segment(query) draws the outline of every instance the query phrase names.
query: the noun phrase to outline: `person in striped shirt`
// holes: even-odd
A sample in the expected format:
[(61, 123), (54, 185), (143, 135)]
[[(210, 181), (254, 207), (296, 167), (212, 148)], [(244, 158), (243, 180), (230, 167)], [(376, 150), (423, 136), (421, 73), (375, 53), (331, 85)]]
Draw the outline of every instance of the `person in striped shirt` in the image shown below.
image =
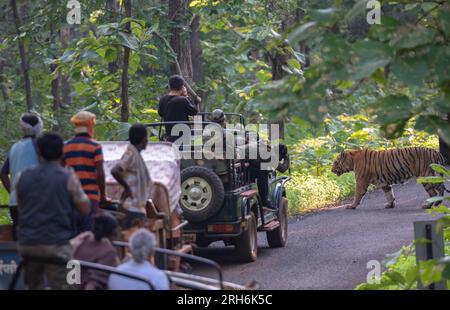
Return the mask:
[(91, 201), (92, 211), (90, 215), (86, 217), (80, 216), (76, 224), (79, 232), (90, 230), (92, 227), (92, 221), (100, 203), (107, 201), (105, 190), (105, 177), (103, 165), (103, 154), (101, 145), (93, 139), (94, 133), (94, 127), (96, 119), (95, 114), (83, 110), (72, 117), (71, 121), (75, 128), (75, 136), (64, 144), (64, 161), (65, 165), (73, 168), (81, 183), (84, 191)]

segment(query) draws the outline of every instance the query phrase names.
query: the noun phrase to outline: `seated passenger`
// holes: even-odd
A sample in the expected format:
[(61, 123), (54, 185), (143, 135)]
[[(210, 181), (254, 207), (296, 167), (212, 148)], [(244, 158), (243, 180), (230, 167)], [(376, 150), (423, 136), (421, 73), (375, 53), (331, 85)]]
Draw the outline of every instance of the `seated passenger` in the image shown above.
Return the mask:
[[(117, 267), (118, 270), (134, 274), (148, 279), (156, 290), (169, 290), (169, 283), (167, 275), (148, 261), (154, 256), (155, 248), (155, 238), (154, 234), (145, 229), (140, 229), (131, 236), (129, 243), (130, 250), (132, 257), (129, 261)], [(110, 290), (150, 290), (149, 286), (144, 282), (118, 275), (112, 274), (109, 278), (108, 285)]]
[[(265, 160), (258, 159), (256, 160), (250, 160), (250, 167), (249, 165), (250, 172), (250, 176), (251, 180), (256, 180), (259, 194), (261, 199), (263, 208), (266, 208), (270, 210), (275, 210), (276, 206), (271, 200), (269, 194), (270, 194), (269, 181), (269, 174), (270, 170), (261, 169), (261, 164)], [(279, 171), (283, 173), (287, 171), (290, 163), (287, 148), (284, 144), (279, 144), (274, 148), (278, 148), (278, 164), (276, 167), (272, 167), (272, 169)], [(262, 141), (261, 143), (258, 137), (258, 142), (265, 146), (270, 150), (271, 146), (269, 145), (265, 145)]]
[(226, 128), (225, 116), (224, 112), (220, 109), (216, 109), (210, 113), (209, 120), (216, 124), (206, 126), (203, 133), (203, 137), (204, 153), (209, 151), (213, 153), (215, 158), (222, 158), (227, 155), (227, 148), (233, 151), (228, 153), (236, 157), (236, 147), (233, 143), (234, 141), (233, 137), (227, 137), (227, 134), (224, 129)]
[[(80, 235), (81, 239), (81, 244), (74, 250), (74, 259), (86, 261), (114, 267), (118, 265), (119, 261), (116, 248), (112, 245), (111, 241), (115, 239), (118, 233), (118, 224), (116, 219), (111, 215), (107, 213), (99, 213), (94, 218), (92, 231)], [(101, 271), (90, 269), (83, 269), (81, 275), (81, 285), (80, 289), (89, 290), (98, 290), (107, 289), (108, 278), (108, 274)]]
[(215, 110), (211, 112), (211, 116), (210, 117), (212, 122), (214, 122), (218, 124), (222, 127), (224, 128), (226, 127), (225, 116), (224, 112), (220, 109), (215, 109)]
[[(248, 159), (249, 165), (250, 179), (257, 182), (258, 190), (263, 208), (267, 208), (273, 210), (275, 208), (269, 198), (269, 170), (261, 169), (261, 163), (267, 161), (260, 158), (259, 156), (255, 159), (249, 159), (249, 155), (252, 151), (256, 154), (260, 154), (260, 148), (266, 148), (270, 153), (271, 146), (263, 142), (257, 134), (256, 141), (253, 143), (247, 140), (244, 145), (237, 144), (238, 148), (243, 148), (242, 152), (246, 153), (244, 157)], [(279, 160), (277, 167), (272, 168), (282, 172), (287, 171), (289, 166), (289, 158), (286, 145), (278, 144)], [(225, 115), (221, 109), (215, 109), (210, 116), (211, 121), (218, 124), (223, 128), (226, 128)], [(224, 147), (237, 147), (232, 145), (228, 145), (225, 133), (224, 136), (225, 144), (223, 144)], [(238, 151), (233, 153), (238, 157), (241, 152)], [(210, 138), (205, 141), (209, 141), (212, 139)]]

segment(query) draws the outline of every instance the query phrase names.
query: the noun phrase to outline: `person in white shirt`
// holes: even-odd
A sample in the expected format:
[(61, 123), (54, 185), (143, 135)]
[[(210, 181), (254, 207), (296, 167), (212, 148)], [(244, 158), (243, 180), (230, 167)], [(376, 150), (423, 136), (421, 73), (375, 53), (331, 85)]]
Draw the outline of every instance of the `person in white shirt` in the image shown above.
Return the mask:
[[(155, 238), (154, 234), (145, 229), (140, 229), (131, 235), (129, 243), (130, 250), (132, 257), (129, 261), (118, 266), (117, 270), (128, 272), (147, 279), (152, 283), (154, 289), (159, 290), (168, 290), (170, 286), (168, 278), (165, 273), (149, 262), (149, 258), (153, 257), (155, 250)], [(150, 288), (147, 284), (141, 281), (113, 274), (109, 277), (108, 286), (110, 290), (149, 290)]]

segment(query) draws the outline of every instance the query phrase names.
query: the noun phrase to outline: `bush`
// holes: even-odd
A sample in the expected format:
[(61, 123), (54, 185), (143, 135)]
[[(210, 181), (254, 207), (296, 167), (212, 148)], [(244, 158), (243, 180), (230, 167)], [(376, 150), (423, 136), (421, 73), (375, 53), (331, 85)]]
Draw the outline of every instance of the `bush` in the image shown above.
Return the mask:
[(291, 215), (295, 215), (300, 213), (322, 208), (333, 205), (342, 200), (353, 196), (355, 183), (354, 175), (351, 173), (338, 177), (330, 173), (328, 173), (318, 176), (303, 174), (294, 171), (291, 176), (291, 181), (287, 183), (287, 196), (289, 200), (289, 210)]

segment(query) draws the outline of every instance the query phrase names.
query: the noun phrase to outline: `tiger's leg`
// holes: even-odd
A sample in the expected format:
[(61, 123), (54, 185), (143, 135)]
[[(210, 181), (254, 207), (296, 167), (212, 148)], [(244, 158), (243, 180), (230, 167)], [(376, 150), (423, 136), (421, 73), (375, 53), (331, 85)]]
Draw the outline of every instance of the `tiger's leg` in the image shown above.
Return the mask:
[(356, 184), (354, 200), (353, 204), (351, 204), (345, 205), (345, 208), (348, 209), (355, 209), (360, 203), (363, 197), (366, 193), (369, 185), (367, 182), (359, 180), (357, 177)]
[[(427, 183), (423, 184), (425, 190), (426, 190), (430, 197), (433, 197), (438, 195), (439, 193), (438, 189), (437, 191), (435, 185), (430, 183)], [(425, 201), (422, 205), (422, 208), (425, 209), (430, 209), (433, 205), (433, 203), (429, 203)]]
[(383, 206), (386, 208), (394, 208), (395, 206), (394, 202), (395, 200), (395, 199), (392, 188), (390, 185), (385, 185), (387, 186), (383, 186), (382, 189), (386, 197), (387, 201), (387, 203)]

